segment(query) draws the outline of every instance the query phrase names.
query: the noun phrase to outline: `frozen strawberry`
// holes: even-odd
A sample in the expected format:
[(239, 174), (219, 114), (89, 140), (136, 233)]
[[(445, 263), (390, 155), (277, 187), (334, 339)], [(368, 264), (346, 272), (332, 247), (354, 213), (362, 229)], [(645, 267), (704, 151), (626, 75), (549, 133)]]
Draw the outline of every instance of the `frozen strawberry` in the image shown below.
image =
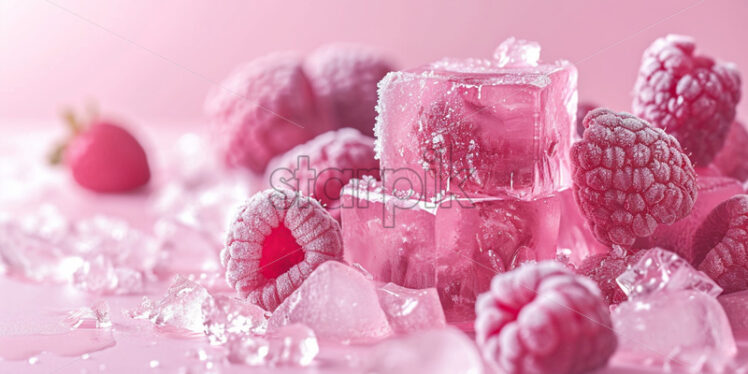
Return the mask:
[(374, 139), (363, 135), (357, 130), (350, 128), (345, 128), (325, 133), (302, 145), (298, 146), (273, 160), (267, 169), (267, 176), (272, 187), (281, 187), (301, 191), (305, 195), (315, 197), (337, 220), (340, 216), (339, 202), (341, 189), (351, 178), (361, 178), (366, 175), (379, 179), (379, 163), (374, 157)]
[(375, 108), (377, 101), (377, 84), (386, 74), (394, 69), (392, 63), (381, 53), (374, 48), (353, 44), (333, 44), (321, 47), (314, 51), (308, 58), (305, 65), (306, 70), (318, 95), (332, 111), (336, 128), (352, 127), (357, 129), (366, 135), (373, 136), (373, 131), (376, 115)]
[(227, 165), (245, 167), (257, 173), (262, 173), (271, 159), (306, 141), (332, 128), (326, 111), (322, 108), (302, 67), (302, 58), (290, 53), (278, 53), (259, 58), (241, 67), (228, 77), (224, 83), (213, 90), (207, 99), (206, 110), (212, 122), (214, 134), (219, 150)]
[(693, 207), (697, 192), (696, 175), (691, 163), (682, 150), (677, 140), (660, 129), (650, 126), (647, 122), (627, 113), (618, 113), (605, 109), (595, 109), (586, 116), (584, 122), (585, 130), (583, 139), (572, 146), (573, 193), (583, 215), (587, 219), (596, 238), (604, 244), (630, 247), (637, 238), (650, 236), (660, 224), (670, 224), (688, 215)]
[(616, 278), (632, 265), (636, 264), (646, 251), (641, 250), (632, 254), (630, 253), (617, 253), (613, 252), (605, 254), (600, 254), (587, 257), (579, 267), (576, 272), (593, 280), (597, 285), (601, 291), (604, 302), (609, 305), (618, 304), (627, 300), (626, 295), (616, 281)]
[(574, 274), (556, 262), (547, 261), (527, 264), (513, 271), (497, 275), (492, 281), (490, 290), (479, 296), (476, 306), (477, 319), (475, 325), (477, 342), (486, 360), (496, 366), (501, 373), (549, 373), (560, 374), (585, 372), (604, 366), (617, 347), (617, 338), (611, 327), (610, 314), (595, 284), (589, 279)]
[(57, 147), (51, 157), (52, 164), (63, 162), (69, 169), (74, 179), (80, 186), (96, 192), (107, 193), (127, 192), (147, 184), (150, 179), (150, 170), (146, 154), (142, 146), (131, 133), (116, 122), (95, 117), (82, 123), (71, 112), (66, 114), (66, 120), (71, 130), (68, 140)]
[(727, 293), (748, 289), (748, 195), (741, 194), (731, 198), (716, 207), (707, 217), (697, 231), (694, 237), (694, 253), (707, 253), (698, 268), (718, 283)]
[(325, 261), (342, 259), (343, 252), (340, 226), (317, 201), (297, 192), (270, 189), (255, 194), (242, 206), (229, 230), (225, 246), (221, 253), (221, 262), (226, 268), (226, 278), (229, 285), (243, 297), (247, 297), (251, 302), (272, 311), (297, 288), (316, 267)]
[(748, 130), (745, 125), (738, 121), (734, 121), (731, 126), (723, 147), (714, 159), (713, 163), (723, 174), (742, 181), (748, 180)]
[(676, 35), (669, 35), (655, 41), (644, 53), (634, 91), (633, 113), (676, 137), (695, 165), (704, 166), (709, 164), (722, 147), (731, 124), (735, 117), (736, 107), (741, 95), (740, 87), (741, 81), (739, 73), (733, 64), (717, 62), (710, 57), (693, 53), (696, 47), (693, 38)]
[(584, 128), (583, 121), (587, 114), (592, 110), (599, 107), (599, 105), (593, 103), (587, 102), (580, 102), (578, 105), (576, 121), (576, 127), (577, 135), (581, 138), (584, 132)]

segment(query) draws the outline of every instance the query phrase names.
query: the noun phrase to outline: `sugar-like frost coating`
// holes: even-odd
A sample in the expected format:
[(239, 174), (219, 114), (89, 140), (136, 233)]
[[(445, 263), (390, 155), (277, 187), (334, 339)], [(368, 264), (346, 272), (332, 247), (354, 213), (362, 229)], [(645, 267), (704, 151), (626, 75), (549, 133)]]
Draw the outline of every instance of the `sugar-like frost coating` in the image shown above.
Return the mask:
[(695, 41), (690, 37), (675, 35), (669, 35), (656, 40), (644, 53), (634, 91), (633, 113), (676, 137), (695, 165), (707, 166), (722, 147), (731, 124), (735, 117), (736, 107), (741, 95), (740, 87), (741, 79), (736, 67), (732, 64), (718, 62), (707, 56), (695, 54)]
[(242, 297), (246, 297), (252, 302), (268, 310), (274, 310), (287, 296), (291, 294), (316, 267), (325, 261), (341, 259), (343, 252), (340, 226), (336, 220), (328, 214), (316, 200), (288, 190), (274, 190), (270, 189), (255, 194), (242, 206), (228, 232), (225, 246), (221, 253), (221, 262), (226, 268), (226, 280)]
[(696, 232), (693, 239), (694, 252), (707, 254), (697, 268), (704, 272), (717, 282), (727, 293), (748, 289), (748, 195), (741, 194), (733, 197), (718, 205), (707, 217)]
[(476, 306), (477, 319), (475, 325), (477, 342), (485, 358), (504, 372), (513, 373), (581, 373), (604, 366), (617, 347), (617, 339), (611, 328), (610, 314), (595, 284), (587, 278), (573, 274), (558, 263), (548, 261), (537, 263), (527, 264), (511, 272), (498, 275), (493, 279), (490, 290), (479, 297)]
[(571, 150), (573, 187), (576, 201), (598, 240), (607, 245), (631, 246), (636, 239), (652, 235), (659, 224), (670, 224), (688, 215), (693, 207), (697, 195), (696, 174), (690, 161), (681, 148), (677, 140), (660, 129), (650, 126), (647, 122), (627, 113), (618, 113), (605, 109), (595, 109), (588, 114), (584, 121), (585, 130), (583, 140), (574, 144)]

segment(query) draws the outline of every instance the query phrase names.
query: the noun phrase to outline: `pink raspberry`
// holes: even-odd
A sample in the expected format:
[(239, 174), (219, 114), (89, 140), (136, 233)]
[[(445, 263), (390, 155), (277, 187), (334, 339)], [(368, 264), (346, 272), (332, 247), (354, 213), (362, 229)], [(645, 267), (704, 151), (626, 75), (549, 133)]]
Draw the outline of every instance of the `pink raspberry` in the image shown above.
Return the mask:
[(726, 175), (739, 180), (744, 181), (748, 180), (748, 130), (742, 122), (734, 121), (731, 126), (723, 147), (714, 159), (713, 163), (720, 171)]
[(714, 208), (701, 225), (694, 235), (694, 253), (707, 253), (697, 268), (713, 278), (727, 293), (748, 289), (748, 195), (736, 195)]
[(298, 146), (272, 161), (267, 171), (268, 179), (273, 187), (278, 187), (282, 185), (286, 188), (302, 191), (306, 195), (316, 198), (338, 220), (340, 216), (339, 198), (341, 189), (351, 178), (361, 178), (366, 175), (379, 179), (379, 163), (374, 157), (374, 139), (363, 135), (357, 130), (350, 128), (346, 128), (325, 133), (302, 145)]
[(601, 291), (605, 303), (609, 305), (618, 304), (627, 300), (627, 296), (616, 282), (616, 278), (622, 274), (628, 267), (636, 264), (646, 251), (642, 250), (632, 254), (628, 253), (621, 255), (615, 253), (597, 254), (586, 258), (576, 270), (578, 274), (583, 275), (593, 280), (597, 285)]
[(740, 75), (734, 65), (716, 62), (711, 57), (694, 54), (695, 44), (693, 38), (677, 35), (669, 35), (655, 41), (644, 53), (634, 91), (633, 113), (637, 115), (677, 138), (696, 166), (707, 166), (722, 147), (731, 124), (735, 117), (736, 106), (740, 98)]
[(586, 129), (582, 140), (573, 145), (571, 152), (573, 175), (573, 191), (581, 212), (588, 221), (597, 239), (607, 245), (631, 246), (637, 237), (649, 237), (659, 224), (670, 224), (688, 215), (692, 208), (696, 197), (696, 175), (691, 163), (681, 149), (677, 140), (660, 129), (654, 128), (645, 121), (626, 113), (616, 113), (606, 109), (595, 109), (586, 116), (584, 122)]
[(298, 56), (288, 53), (278, 53), (259, 58), (241, 67), (228, 77), (226, 81), (209, 95), (206, 105), (206, 110), (211, 119), (217, 143), (227, 165), (245, 167), (257, 173), (262, 173), (271, 159), (331, 128), (331, 124), (313, 91), (312, 86), (302, 68), (302, 61)]
[(291, 191), (270, 189), (255, 194), (241, 208), (229, 230), (225, 246), (221, 253), (221, 262), (226, 268), (226, 278), (229, 285), (243, 297), (247, 297), (251, 302), (272, 311), (303, 282), (310, 273), (320, 264), (329, 260), (341, 260), (343, 253), (340, 225), (313, 199)]
[(583, 121), (587, 114), (594, 109), (600, 107), (599, 105), (593, 103), (587, 102), (580, 102), (578, 105), (576, 120), (576, 130), (579, 137), (583, 137), (584, 129)]
[(353, 44), (333, 44), (318, 48), (308, 58), (305, 65), (307, 72), (318, 95), (331, 108), (337, 128), (348, 127), (354, 127), (366, 135), (373, 136), (373, 131), (376, 115), (375, 108), (377, 101), (377, 84), (386, 74), (394, 69), (392, 64), (379, 51), (365, 46)]
[(479, 296), (476, 306), (477, 319), (475, 325), (477, 342), (485, 358), (505, 373), (550, 373), (559, 374), (584, 372), (604, 366), (617, 347), (617, 338), (611, 327), (611, 321), (608, 307), (604, 304), (594, 283), (585, 277), (575, 275), (558, 263), (548, 261), (526, 264), (513, 271), (497, 275), (492, 281), (490, 290)]

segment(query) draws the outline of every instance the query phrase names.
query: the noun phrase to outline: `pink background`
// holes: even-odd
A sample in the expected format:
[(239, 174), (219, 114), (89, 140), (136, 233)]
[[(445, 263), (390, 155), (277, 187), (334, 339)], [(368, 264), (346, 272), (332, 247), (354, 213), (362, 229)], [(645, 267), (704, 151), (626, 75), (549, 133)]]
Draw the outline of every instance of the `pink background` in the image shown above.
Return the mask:
[[(489, 56), (500, 41), (511, 35), (542, 42), (545, 59), (566, 58), (576, 63), (580, 71), (580, 96), (620, 110), (629, 110), (631, 89), (642, 51), (654, 38), (672, 32), (694, 35), (701, 50), (725, 60), (736, 62), (748, 76), (748, 2), (741, 0), (679, 1), (668, 0), (606, 1), (462, 1), (396, 0), (358, 1), (332, 0), (276, 1), (272, 0), (194, 1), (172, 0), (165, 1), (123, 0), (100, 2), (77, 0), (0, 0), (0, 118), (55, 119), (63, 104), (81, 105), (93, 97), (107, 110), (148, 126), (162, 119), (195, 122), (202, 121), (202, 104), (208, 88), (222, 79), (237, 64), (277, 49), (308, 51), (325, 42), (342, 40), (368, 43), (385, 49), (405, 68), (444, 56)], [(740, 103), (739, 116), (748, 119), (748, 105), (746, 99)]]

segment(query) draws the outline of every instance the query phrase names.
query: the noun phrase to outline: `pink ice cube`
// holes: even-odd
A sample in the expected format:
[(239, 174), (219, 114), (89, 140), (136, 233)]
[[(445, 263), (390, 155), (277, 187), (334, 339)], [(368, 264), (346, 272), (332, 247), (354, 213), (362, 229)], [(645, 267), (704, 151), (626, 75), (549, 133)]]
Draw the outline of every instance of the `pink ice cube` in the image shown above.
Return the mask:
[(594, 236), (588, 225), (587, 221), (581, 214), (579, 207), (574, 199), (573, 193), (571, 189), (566, 189), (558, 193), (561, 206), (561, 211), (557, 251), (562, 260), (579, 267), (587, 257), (596, 255), (605, 254), (611, 251), (611, 248), (599, 242)]
[(740, 182), (734, 179), (722, 176), (708, 175), (709, 170), (700, 170), (697, 180), (698, 196), (691, 212), (688, 216), (670, 225), (659, 225), (654, 234), (647, 238), (639, 239), (635, 245), (640, 248), (646, 248), (659, 247), (676, 253), (687, 260), (693, 265), (697, 266), (703, 259), (706, 253), (693, 253), (693, 236), (696, 230), (711, 211), (722, 202), (737, 194), (744, 193)]
[(405, 333), (432, 328), (440, 328), (446, 325), (444, 313), (439, 300), (438, 294), (435, 288), (416, 289), (412, 289), (399, 286), (393, 283), (388, 283), (377, 290), (381, 307), (387, 316), (389, 322), (395, 332), (400, 333)]
[(569, 155), (577, 108), (577, 70), (569, 61), (538, 63), (539, 47), (536, 43), (510, 40), (500, 46), (496, 59), (446, 59), (413, 69), (389, 73), (379, 84), (378, 116), (375, 131), (377, 138), (376, 150), (381, 163), (383, 181), (388, 190), (411, 188), (427, 198), (442, 196), (448, 191), (462, 194), (507, 195), (522, 198), (546, 195), (570, 185)]
[(619, 337), (619, 354), (629, 360), (655, 363), (670, 369), (682, 370), (693, 373), (710, 372), (721, 372), (731, 365), (737, 350), (727, 316), (716, 297), (722, 291), (709, 277), (690, 266), (687, 261), (670, 252), (656, 248), (648, 251), (635, 266), (625, 271), (617, 280), (630, 299), (614, 309), (612, 315), (614, 327)]
[(392, 331), (385, 314), (380, 307), (375, 286), (358, 270), (336, 261), (328, 261), (319, 266), (273, 313), (268, 323), (268, 333), (275, 333), (282, 327), (290, 324), (301, 323), (313, 329), (319, 338), (343, 341), (372, 341), (391, 335)]
[(342, 193), (343, 238), (347, 261), (361, 264), (377, 281), (390, 282), (409, 288), (423, 288), (436, 287), (448, 321), (452, 323), (466, 322), (470, 326), (474, 315), (474, 304), (476, 296), (487, 289), (494, 274), (513, 268), (525, 261), (551, 259), (556, 257), (556, 240), (560, 213), (558, 199), (554, 196), (531, 201), (526, 201), (509, 198), (450, 198), (437, 203), (387, 194), (379, 183), (370, 179), (352, 180)]
[(402, 337), (387, 340), (378, 344), (366, 355), (366, 373), (408, 374), (413, 373), (446, 374), (480, 374), (484, 372), (483, 363), (474, 342), (463, 333), (453, 328), (445, 328), (418, 332)]

